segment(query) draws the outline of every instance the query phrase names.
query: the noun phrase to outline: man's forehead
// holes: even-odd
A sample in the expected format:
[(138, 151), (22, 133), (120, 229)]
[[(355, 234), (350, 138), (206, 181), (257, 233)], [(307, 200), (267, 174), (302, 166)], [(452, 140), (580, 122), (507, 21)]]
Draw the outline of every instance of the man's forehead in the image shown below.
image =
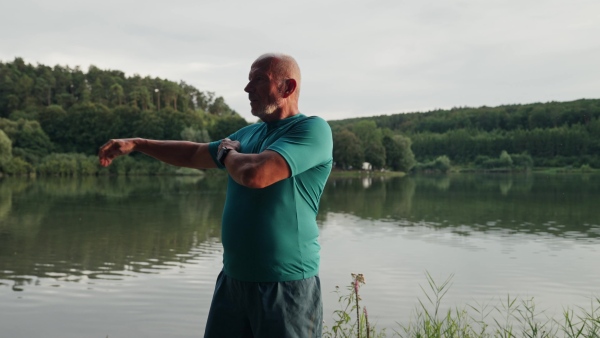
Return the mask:
[(254, 62), (251, 66), (250, 73), (250, 75), (260, 73), (267, 73), (269, 72), (271, 63), (267, 60), (261, 59), (263, 60), (258, 60)]

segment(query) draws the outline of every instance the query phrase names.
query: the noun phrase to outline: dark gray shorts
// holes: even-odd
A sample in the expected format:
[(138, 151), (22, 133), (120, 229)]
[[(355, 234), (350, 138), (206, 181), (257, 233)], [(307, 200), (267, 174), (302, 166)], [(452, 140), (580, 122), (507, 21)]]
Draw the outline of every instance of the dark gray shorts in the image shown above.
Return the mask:
[(229, 277), (222, 272), (218, 276), (205, 331), (204, 338), (304, 338), (321, 337), (323, 316), (320, 281), (318, 276), (296, 281), (265, 283), (239, 281)]

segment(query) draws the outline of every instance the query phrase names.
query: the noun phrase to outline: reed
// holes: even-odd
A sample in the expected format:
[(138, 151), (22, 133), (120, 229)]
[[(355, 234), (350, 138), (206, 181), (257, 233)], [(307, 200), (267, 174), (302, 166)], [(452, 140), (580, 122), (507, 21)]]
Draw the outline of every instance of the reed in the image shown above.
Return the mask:
[(340, 295), (339, 299), (340, 309), (333, 312), (333, 325), (324, 327), (323, 337), (328, 338), (372, 337), (441, 338), (592, 338), (600, 338), (600, 297), (591, 300), (589, 309), (579, 307), (563, 309), (561, 318), (552, 318), (543, 311), (537, 309), (533, 298), (523, 299), (509, 295), (499, 301), (496, 305), (476, 303), (453, 307), (445, 311), (441, 310), (442, 301), (452, 285), (453, 274), (441, 283), (436, 283), (429, 273), (426, 273), (427, 287), (420, 286), (424, 296), (419, 299), (411, 318), (406, 322), (397, 322), (397, 328), (388, 335), (385, 329), (380, 330), (369, 324), (366, 308), (361, 306), (360, 287), (365, 284), (363, 274), (352, 274), (352, 281), (347, 288), (347, 294), (341, 294), (340, 288), (336, 286), (336, 292)]

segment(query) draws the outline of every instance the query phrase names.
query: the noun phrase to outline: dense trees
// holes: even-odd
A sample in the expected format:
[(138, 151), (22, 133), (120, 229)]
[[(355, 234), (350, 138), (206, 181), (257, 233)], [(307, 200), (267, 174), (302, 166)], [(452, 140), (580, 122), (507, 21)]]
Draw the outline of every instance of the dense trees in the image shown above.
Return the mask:
[[(75, 169), (92, 173), (87, 163), (102, 143), (111, 138), (128, 137), (141, 137), (157, 139), (181, 139), (202, 142), (223, 138), (248, 123), (212, 92), (203, 92), (182, 81), (178, 83), (163, 79), (137, 75), (129, 76), (118, 70), (103, 70), (91, 65), (86, 72), (78, 68), (26, 64), (20, 57), (11, 62), (0, 64), (0, 172), (11, 173), (31, 172), (33, 167), (49, 172), (55, 163), (72, 159), (62, 172), (71, 173)], [(334, 141), (333, 156), (337, 169), (361, 168), (363, 162), (370, 162), (374, 169), (382, 168), (407, 172), (411, 169), (445, 171), (453, 164), (486, 168), (504, 168), (509, 163), (512, 168), (529, 168), (533, 166), (583, 166), (600, 168), (600, 100), (583, 99), (570, 102), (555, 102), (473, 108), (462, 107), (445, 110), (331, 121)], [(147, 171), (129, 160), (111, 170), (143, 172)], [(157, 172), (165, 169), (156, 167)]]
[(10, 139), (5, 133), (3, 130), (0, 130), (0, 166), (5, 166), (12, 158), (12, 143)]
[(560, 102), (538, 103), (519, 105), (510, 105), (494, 107), (466, 108), (453, 108), (449, 110), (438, 110), (421, 113), (412, 113), (378, 116), (366, 118), (358, 118), (335, 121), (331, 121), (332, 125), (348, 125), (364, 120), (374, 121), (381, 128), (386, 128), (403, 133), (412, 134), (423, 132), (444, 133), (453, 130), (462, 129), (477, 130), (489, 132), (496, 130), (502, 130), (507, 131), (519, 129), (530, 130), (582, 124), (587, 124), (600, 117), (600, 99), (583, 99), (569, 102)]
[(20, 119), (16, 121), (0, 118), (0, 129), (10, 138), (12, 145), (12, 156), (20, 157), (28, 162), (35, 163), (42, 157), (49, 154), (54, 148), (54, 146), (46, 134), (42, 129), (37, 121), (32, 121)]
[[(544, 129), (537, 128), (532, 130), (517, 129), (510, 131), (497, 130), (492, 132), (462, 129), (449, 131), (444, 133), (421, 133), (410, 135), (413, 142), (413, 150), (421, 161), (428, 160), (444, 155), (448, 156), (457, 163), (471, 163), (479, 156), (497, 157), (503, 151), (510, 153), (527, 153), (532, 156), (537, 165), (546, 166), (557, 166), (590, 164), (595, 167), (600, 167), (600, 139), (585, 125), (578, 124), (570, 127), (566, 125)], [(591, 125), (600, 123), (597, 119)], [(554, 163), (557, 158), (563, 158), (558, 162)]]
[(34, 115), (42, 108), (55, 105), (67, 110), (73, 105), (90, 103), (102, 105), (110, 109), (125, 105), (136, 107), (142, 110), (161, 110), (167, 108), (182, 112), (201, 110), (205, 113), (220, 116), (238, 114), (224, 102), (223, 97), (217, 97), (211, 92), (203, 92), (184, 82), (177, 83), (163, 79), (137, 76), (127, 77), (123, 72), (114, 70), (103, 70), (91, 65), (86, 73), (78, 67), (73, 68), (59, 66), (51, 67), (39, 64), (35, 66), (26, 63), (19, 57), (12, 62), (4, 63), (0, 62), (0, 117), (8, 117), (15, 112), (28, 112)]
[(411, 146), (411, 140), (407, 137), (400, 135), (395, 135), (391, 136), (383, 136), (383, 144), (385, 149), (386, 159), (386, 167), (396, 171), (408, 172), (415, 164), (415, 158)]
[(344, 169), (355, 168), (360, 168), (364, 160), (364, 151), (361, 140), (353, 133), (347, 129), (343, 129), (333, 133), (333, 140), (334, 144), (333, 153), (333, 157), (337, 166)]
[[(590, 165), (600, 169), (600, 100), (587, 99), (561, 103), (556, 102), (494, 107), (466, 108), (456, 108), (449, 110), (439, 110), (422, 113), (401, 114), (335, 121), (329, 121), (334, 129), (352, 129), (354, 125), (361, 124), (367, 121), (382, 130), (388, 130), (397, 135), (408, 137), (412, 143), (411, 147), (417, 160), (422, 163), (433, 163), (442, 156), (446, 156), (453, 164), (478, 165), (482, 163), (481, 158), (496, 159), (504, 152), (513, 156), (526, 156), (538, 166), (553, 166), (553, 167)], [(391, 152), (388, 146), (386, 153)], [(388, 161), (386, 166), (391, 167)]]
[(89, 166), (95, 162), (90, 157), (95, 155), (99, 146), (111, 138), (130, 137), (142, 137), (156, 139), (187, 139), (205, 142), (225, 137), (248, 123), (227, 105), (222, 97), (217, 97), (211, 92), (203, 92), (183, 82), (177, 83), (167, 80), (136, 75), (128, 77), (121, 71), (103, 70), (91, 65), (86, 73), (78, 67), (73, 68), (58, 66), (52, 67), (26, 64), (22, 59), (17, 58), (12, 62), (0, 64), (0, 144), (2, 161), (0, 172), (11, 173), (29, 171), (34, 165), (41, 174), (50, 174), (56, 167), (55, 174), (70, 175), (74, 173), (93, 174), (98, 172)]
[(334, 151), (333, 156), (336, 167), (342, 169), (357, 168), (361, 168), (363, 162), (368, 162), (376, 169), (386, 168), (406, 172), (410, 170), (415, 163), (413, 154), (411, 148), (411, 140), (401, 135), (395, 135), (391, 130), (378, 128), (374, 121), (364, 120), (344, 127), (333, 127)]

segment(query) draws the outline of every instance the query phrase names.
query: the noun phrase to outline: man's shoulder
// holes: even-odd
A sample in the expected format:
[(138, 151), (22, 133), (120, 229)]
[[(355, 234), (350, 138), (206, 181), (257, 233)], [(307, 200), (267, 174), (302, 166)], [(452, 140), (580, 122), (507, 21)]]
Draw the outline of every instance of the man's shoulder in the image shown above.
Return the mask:
[(264, 127), (264, 122), (260, 121), (258, 122), (253, 123), (246, 125), (248, 126), (243, 127), (237, 131), (239, 131), (254, 130), (259, 128)]
[(234, 133), (234, 134), (238, 136), (255, 133), (258, 130), (265, 127), (263, 122), (259, 122), (251, 124), (250, 124), (240, 129)]
[(305, 122), (315, 123), (328, 124), (322, 117), (318, 116), (309, 116), (302, 114), (303, 119), (301, 120)]
[(307, 116), (303, 115), (301, 119), (299, 119), (297, 125), (300, 126), (304, 126), (309, 130), (319, 131), (321, 132), (326, 131), (330, 133), (331, 133), (331, 129), (327, 121), (326, 121), (322, 118), (318, 116)]

